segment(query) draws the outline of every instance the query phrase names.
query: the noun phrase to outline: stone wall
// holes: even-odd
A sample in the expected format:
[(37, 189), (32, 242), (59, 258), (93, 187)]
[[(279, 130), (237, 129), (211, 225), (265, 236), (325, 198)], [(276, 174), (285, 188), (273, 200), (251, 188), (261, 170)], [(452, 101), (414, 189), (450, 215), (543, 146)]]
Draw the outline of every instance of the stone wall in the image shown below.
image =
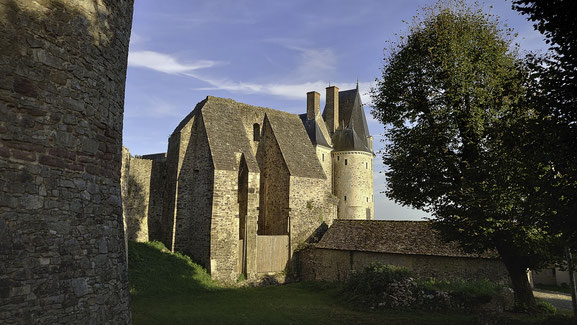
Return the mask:
[(486, 279), (506, 283), (510, 280), (504, 264), (498, 259), (417, 255), (410, 255), (339, 250), (323, 249), (310, 247), (299, 251), (298, 255), (300, 279), (304, 281), (344, 281), (350, 276), (351, 270), (362, 271), (369, 263), (377, 262), (405, 267), (412, 270), (415, 276), (423, 278), (450, 279), (458, 278), (467, 279)]
[(260, 180), (260, 211), (258, 223), (258, 235), (284, 235), (288, 233), (289, 202), (290, 178), (290, 174), (277, 141), (268, 120), (265, 120), (262, 139), (257, 152), (257, 159), (261, 173)]
[(38, 323), (43, 324), (126, 324), (131, 322), (122, 215), (120, 182), (122, 129), (125, 74), (133, 4), (131, 0), (76, 1), (70, 0), (35, 1), (21, 0), (0, 1), (0, 198), (0, 324)]
[(333, 152), (332, 157), (334, 181), (334, 194), (339, 199), (338, 214), (340, 219), (366, 219), (370, 220), (374, 219), (373, 161), (374, 157), (372, 153), (360, 151), (345, 151), (343, 152)]
[(141, 242), (157, 240), (161, 240), (161, 222), (164, 194), (166, 171), (166, 164), (165, 155), (161, 154), (135, 157), (131, 157), (127, 148), (123, 148), (122, 170), (121, 177), (123, 212), (126, 236), (128, 240)]
[(337, 217), (337, 199), (328, 190), (324, 179), (320, 179), (299, 177), (291, 177), (290, 184), (290, 203), (291, 225), (291, 251), (293, 251), (306, 242), (317, 242), (328, 228)]
[(332, 164), (333, 166), (331, 151), (332, 153), (332, 149), (324, 147), (316, 144), (315, 149), (317, 155), (317, 159), (318, 159), (323, 169), (326, 178), (325, 183), (325, 188), (327, 192), (333, 193), (333, 175)]
[(168, 145), (166, 161), (166, 173), (163, 209), (162, 218), (162, 235), (161, 240), (169, 250), (174, 251), (176, 208), (179, 196), (178, 190), (179, 188), (179, 178), (183, 163), (187, 150), (191, 129), (195, 119), (191, 118), (180, 130), (176, 131), (170, 136)]
[[(183, 252), (190, 255), (195, 260), (208, 268), (210, 257), (210, 243), (211, 221), (215, 177), (215, 173), (209, 149), (207, 136), (202, 117), (198, 115), (183, 131), (187, 132), (186, 147), (181, 144), (180, 169), (178, 175), (176, 208), (175, 215), (176, 225), (174, 229), (174, 250)], [(181, 143), (185, 141), (183, 137)]]

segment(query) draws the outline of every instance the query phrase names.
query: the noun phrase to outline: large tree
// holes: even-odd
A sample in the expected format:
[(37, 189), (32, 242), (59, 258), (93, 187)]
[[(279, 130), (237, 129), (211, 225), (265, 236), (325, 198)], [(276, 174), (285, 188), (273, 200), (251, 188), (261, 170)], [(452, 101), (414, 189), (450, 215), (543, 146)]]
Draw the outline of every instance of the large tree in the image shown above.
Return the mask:
[(457, 240), (466, 251), (481, 252), (488, 249), (495, 249), (499, 252), (511, 278), (518, 306), (531, 309), (535, 309), (535, 301), (526, 276), (527, 268), (538, 268), (549, 262), (551, 243), (556, 239), (531, 208), (527, 183), (533, 178), (523, 158), (524, 144), (521, 140), (525, 125), (536, 118), (534, 110), (528, 108), (525, 98), (528, 73), (511, 44), (510, 30), (501, 28), (497, 19), (478, 10), (459, 5), (452, 8), (438, 6), (426, 11), (424, 17), (414, 22), (405, 36), (391, 48), (385, 59), (382, 75), (372, 93), (374, 106), (372, 114), (386, 126), (387, 142), (383, 161), (389, 168), (386, 174), (388, 182), (386, 193), (397, 202), (431, 212), (441, 233), (446, 240)]
[[(568, 262), (572, 261), (570, 247), (577, 248), (577, 30), (575, 26), (577, 10), (577, 2), (573, 0), (513, 0), (513, 8), (527, 15), (534, 23), (535, 29), (544, 34), (550, 47), (546, 55), (529, 55), (527, 60), (532, 76), (528, 85), (528, 99), (539, 115), (538, 122), (531, 125), (527, 129), (529, 133), (527, 144), (537, 143), (540, 148), (529, 160), (534, 162), (534, 171), (540, 171), (534, 182), (542, 193), (531, 201), (545, 212), (543, 222), (560, 234), (560, 238), (566, 249)], [(570, 271), (574, 315), (577, 314), (577, 290), (574, 277)], [(572, 271), (573, 265), (569, 262), (569, 270)], [(543, 170), (543, 166), (549, 166)]]

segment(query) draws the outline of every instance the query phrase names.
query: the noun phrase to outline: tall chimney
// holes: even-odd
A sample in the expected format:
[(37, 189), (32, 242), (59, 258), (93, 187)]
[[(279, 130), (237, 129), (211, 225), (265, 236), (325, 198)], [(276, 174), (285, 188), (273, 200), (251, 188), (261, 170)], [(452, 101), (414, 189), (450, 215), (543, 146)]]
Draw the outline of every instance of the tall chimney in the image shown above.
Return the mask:
[(314, 120), (317, 114), (319, 113), (320, 109), (320, 95), (317, 91), (312, 91), (307, 93), (307, 120)]
[(325, 109), (326, 115), (326, 122), (330, 133), (334, 133), (338, 129), (339, 125), (339, 88), (335, 86), (331, 86), (326, 88), (326, 105)]

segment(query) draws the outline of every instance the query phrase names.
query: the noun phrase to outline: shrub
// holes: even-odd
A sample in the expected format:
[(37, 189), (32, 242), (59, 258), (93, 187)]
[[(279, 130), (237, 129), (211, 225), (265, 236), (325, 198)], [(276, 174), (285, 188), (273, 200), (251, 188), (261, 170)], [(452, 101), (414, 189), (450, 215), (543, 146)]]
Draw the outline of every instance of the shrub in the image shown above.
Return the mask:
[(345, 290), (354, 295), (377, 295), (383, 292), (390, 283), (402, 281), (411, 277), (411, 271), (405, 268), (396, 266), (379, 263), (371, 263), (361, 272), (357, 272), (353, 271), (345, 286)]
[(475, 297), (485, 296), (492, 297), (498, 295), (501, 290), (504, 286), (503, 285), (486, 279), (474, 280), (455, 279), (451, 280), (440, 280), (433, 278), (419, 281), (419, 287), (426, 290), (437, 290), (463, 294), (464, 296)]
[(556, 313), (557, 311), (556, 307), (555, 307), (550, 303), (546, 301), (542, 300), (537, 300), (537, 307), (539, 312), (543, 314), (550, 314), (552, 315)]

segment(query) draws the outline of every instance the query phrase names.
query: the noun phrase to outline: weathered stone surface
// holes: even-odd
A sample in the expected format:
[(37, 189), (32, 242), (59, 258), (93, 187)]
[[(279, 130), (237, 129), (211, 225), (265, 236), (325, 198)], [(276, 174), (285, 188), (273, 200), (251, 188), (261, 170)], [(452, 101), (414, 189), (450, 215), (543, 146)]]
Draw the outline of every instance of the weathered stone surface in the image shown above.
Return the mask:
[(120, 175), (121, 139), (126, 67), (133, 0), (101, 1), (51, 0), (42, 1), (0, 0), (0, 182), (0, 324), (130, 324), (128, 284), (120, 203)]
[(366, 266), (376, 262), (405, 267), (412, 270), (415, 276), (424, 278), (451, 279), (457, 278), (466, 279), (488, 279), (499, 282), (508, 283), (509, 277), (502, 261), (496, 258), (479, 258), (463, 256), (414, 255), (363, 251), (328, 249), (310, 247), (298, 252), (299, 266), (299, 279), (307, 281), (342, 281), (347, 280), (353, 270), (362, 271)]

